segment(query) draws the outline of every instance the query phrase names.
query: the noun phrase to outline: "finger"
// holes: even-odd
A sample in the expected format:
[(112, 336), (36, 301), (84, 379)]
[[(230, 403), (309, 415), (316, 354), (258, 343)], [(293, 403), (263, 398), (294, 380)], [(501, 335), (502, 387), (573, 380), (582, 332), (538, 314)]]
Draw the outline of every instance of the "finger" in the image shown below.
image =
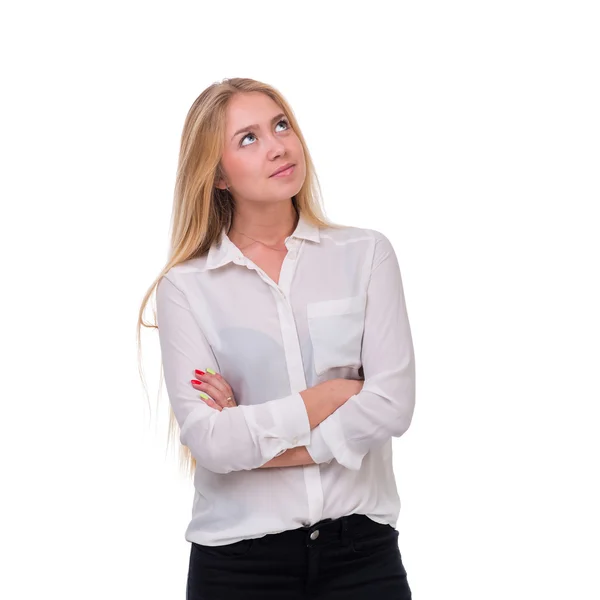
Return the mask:
[(203, 391), (210, 394), (214, 399), (216, 394), (224, 398), (233, 395), (228, 385), (220, 382), (214, 379), (211, 379), (205, 375), (197, 375), (202, 378), (202, 380), (194, 379), (190, 380), (191, 385), (198, 391)]
[[(234, 395), (231, 387), (225, 379), (218, 373), (206, 373), (200, 370), (196, 369), (195, 372), (197, 379), (191, 381), (192, 384), (196, 389), (205, 391), (218, 401)], [(231, 401), (227, 405), (232, 406)], [(217, 394), (218, 398), (214, 396)]]
[(205, 393), (204, 392), (200, 392), (200, 398), (209, 406), (217, 410), (221, 411), (223, 410), (221, 406), (217, 403)]
[(190, 383), (194, 389), (204, 392), (208, 394), (216, 401), (223, 405), (223, 401), (229, 396), (232, 396), (232, 394), (228, 392), (224, 392), (220, 389), (216, 387), (212, 384), (206, 381), (201, 381), (192, 379)]
[(205, 382), (204, 381), (200, 387), (206, 393), (217, 403), (222, 407), (232, 407), (231, 401), (226, 400), (228, 396), (232, 396), (232, 394), (224, 394), (223, 392), (212, 385)]
[(232, 395), (232, 391), (231, 388), (225, 379), (219, 373), (213, 372), (204, 372), (200, 370), (195, 370), (196, 377), (202, 381), (207, 383), (211, 385), (222, 393), (226, 396)]

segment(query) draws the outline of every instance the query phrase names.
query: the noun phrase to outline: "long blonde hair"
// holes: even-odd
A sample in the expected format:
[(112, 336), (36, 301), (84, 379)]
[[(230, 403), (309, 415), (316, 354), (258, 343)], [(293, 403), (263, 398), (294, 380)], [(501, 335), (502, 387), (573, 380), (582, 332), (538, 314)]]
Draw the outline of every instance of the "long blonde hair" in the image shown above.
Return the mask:
[[(184, 123), (181, 139), (172, 210), (168, 260), (159, 275), (148, 289), (141, 304), (137, 326), (138, 369), (148, 399), (147, 389), (144, 380), (141, 356), (141, 326), (158, 330), (155, 305), (153, 311), (155, 323), (146, 323), (143, 318), (146, 306), (162, 277), (174, 266), (207, 253), (212, 244), (218, 240), (223, 228), (231, 225), (234, 212), (234, 200), (229, 191), (216, 188), (215, 184), (223, 175), (220, 165), (224, 142), (226, 114), (228, 103), (233, 96), (240, 93), (261, 92), (270, 97), (282, 110), (302, 144), (306, 166), (306, 176), (303, 186), (292, 199), (295, 209), (309, 222), (319, 227), (343, 227), (328, 220), (324, 214), (321, 204), (321, 189), (307, 145), (291, 108), (281, 94), (270, 85), (248, 78), (232, 78), (211, 84), (196, 99), (189, 110)], [(180, 467), (187, 476), (193, 477), (197, 462), (187, 447), (180, 443), (179, 451)], [(170, 405), (167, 446), (171, 439), (179, 436), (179, 425)], [(161, 360), (160, 393), (164, 375)]]

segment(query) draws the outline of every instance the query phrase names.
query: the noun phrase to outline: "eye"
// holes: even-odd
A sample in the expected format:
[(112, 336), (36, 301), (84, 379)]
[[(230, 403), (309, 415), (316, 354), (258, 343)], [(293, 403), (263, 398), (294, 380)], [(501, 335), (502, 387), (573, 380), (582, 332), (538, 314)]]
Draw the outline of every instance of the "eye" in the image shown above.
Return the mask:
[(284, 123), (286, 125), (286, 129), (290, 128), (289, 127), (289, 124), (287, 120), (286, 119), (282, 119), (276, 124), (279, 125), (280, 123)]
[[(250, 132), (250, 133), (246, 134), (240, 141), (240, 146), (243, 147), (250, 145), (251, 144), (245, 144), (243, 143), (246, 138), (251, 137), (256, 137), (255, 134)], [(284, 123), (286, 127), (285, 126), (286, 131), (290, 127), (288, 122), (287, 119), (282, 119), (276, 124), (278, 125), (282, 123)]]
[(245, 144), (243, 144), (244, 140), (249, 137), (254, 137), (256, 136), (252, 133), (247, 133), (240, 141), (240, 146), (245, 146)]

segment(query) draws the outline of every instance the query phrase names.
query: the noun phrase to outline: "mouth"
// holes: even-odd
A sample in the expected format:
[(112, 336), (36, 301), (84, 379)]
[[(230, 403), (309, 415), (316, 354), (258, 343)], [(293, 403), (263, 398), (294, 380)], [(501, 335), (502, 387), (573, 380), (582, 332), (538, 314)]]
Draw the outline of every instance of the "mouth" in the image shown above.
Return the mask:
[(270, 177), (284, 177), (291, 174), (294, 170), (295, 168), (295, 164), (289, 163), (285, 165), (284, 165), (278, 169), (273, 173), (272, 173)]

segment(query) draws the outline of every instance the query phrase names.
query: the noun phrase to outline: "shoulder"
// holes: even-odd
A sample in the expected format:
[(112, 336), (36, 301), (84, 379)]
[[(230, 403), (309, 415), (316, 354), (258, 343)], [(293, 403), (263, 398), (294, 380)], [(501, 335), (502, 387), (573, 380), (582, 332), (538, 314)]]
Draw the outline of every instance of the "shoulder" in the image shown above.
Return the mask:
[(335, 244), (340, 244), (356, 242), (364, 244), (364, 253), (371, 265), (371, 269), (374, 270), (380, 266), (384, 261), (390, 261), (397, 262), (398, 258), (392, 241), (388, 235), (377, 229), (353, 226), (345, 226), (340, 229), (327, 228), (325, 235), (333, 240)]
[(157, 285), (157, 295), (163, 296), (184, 295), (186, 291), (190, 277), (203, 271), (206, 263), (206, 256), (199, 258), (193, 258), (173, 266), (164, 273)]
[(344, 225), (337, 227), (321, 227), (319, 231), (322, 238), (331, 240), (335, 242), (358, 241), (363, 240), (368, 242), (377, 243), (387, 240), (386, 236), (381, 232), (374, 229), (348, 225)]
[(172, 266), (163, 276), (175, 284), (179, 281), (183, 281), (191, 274), (196, 274), (205, 270), (207, 255), (204, 256), (190, 259)]
[(381, 254), (385, 255), (393, 251), (392, 241), (384, 233), (376, 229), (347, 225), (338, 228), (328, 227), (320, 229), (321, 240), (329, 241), (337, 245), (342, 244), (351, 243), (364, 244), (366, 252), (371, 251), (376, 257)]

